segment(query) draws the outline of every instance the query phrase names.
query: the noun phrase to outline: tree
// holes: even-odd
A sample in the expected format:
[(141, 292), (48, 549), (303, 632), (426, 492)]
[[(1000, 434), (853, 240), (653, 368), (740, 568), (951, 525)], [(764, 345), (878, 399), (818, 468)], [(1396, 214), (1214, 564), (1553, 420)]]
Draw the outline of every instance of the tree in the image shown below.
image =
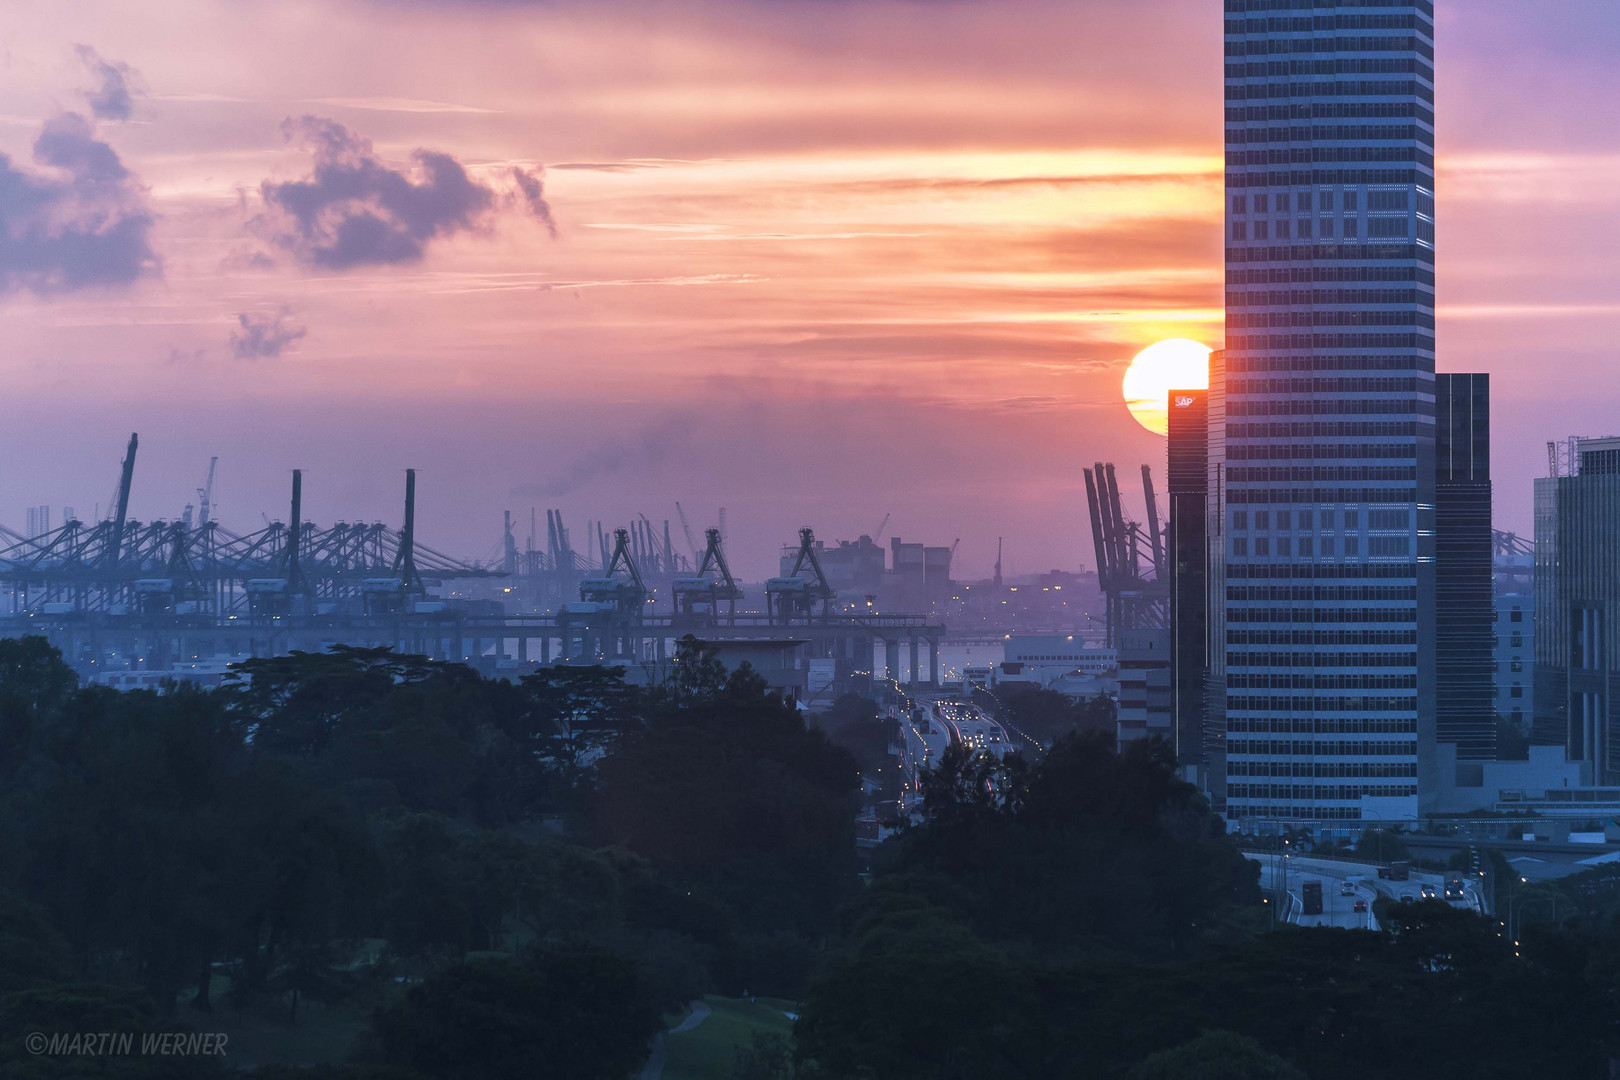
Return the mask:
[(1001, 951), (981, 940), (951, 912), (918, 893), (896, 886), (879, 886), (855, 904), (848, 956), (811, 985), (802, 1003), (802, 1015), (794, 1030), (798, 1060), (813, 1061), (832, 1077), (870, 1076), (882, 1080), (976, 1080), (981, 1077), (1030, 1075), (1040, 1056), (1041, 1006), (1036, 984)]
[(1400, 837), (1402, 831), (1398, 825), (1378, 829), (1366, 828), (1354, 843), (1354, 851), (1356, 855), (1378, 862), (1410, 861), (1411, 851)]
[(1255, 1040), (1226, 1031), (1208, 1031), (1190, 1042), (1153, 1054), (1132, 1070), (1131, 1080), (1307, 1080), (1305, 1074), (1280, 1057), (1270, 1053)]
[(1116, 730), (1116, 716), (1112, 699), (1103, 694), (1078, 701), (1051, 689), (1028, 687), (1011, 690), (1003, 699), (1001, 711), (1012, 725), (1044, 747), (1068, 735), (1104, 733), (1112, 736)]
[(625, 668), (617, 667), (563, 665), (543, 668), (521, 679), (526, 701), (522, 726), (516, 735), (562, 767), (571, 777), (586, 757), (602, 750), (611, 738), (637, 717), (639, 693), (624, 682)]
[(817, 935), (831, 924), (831, 913), (855, 887), (853, 799), (858, 774), (852, 757), (817, 731), (808, 730), (797, 710), (766, 690), (765, 682), (744, 665), (720, 686), (655, 703), (644, 724), (631, 727), (597, 766), (597, 786), (591, 808), (592, 829), (598, 844), (624, 847), (677, 877), (722, 899), (748, 928)]
[(431, 976), (395, 1004), (378, 1012), (371, 1027), (377, 1055), (385, 1063), (413, 1070), (432, 1080), (497, 1080), (508, 1077), (554, 1076), (580, 1080), (621, 1080), (646, 1059), (650, 1038), (662, 1025), (657, 1012), (642, 994), (631, 962), (589, 946), (546, 949), (528, 960), (490, 959), (458, 964)]
[(78, 676), (45, 637), (27, 636), (20, 638), (0, 638), (0, 777), (10, 777), (37, 738), (37, 726), (56, 715), (78, 688)]

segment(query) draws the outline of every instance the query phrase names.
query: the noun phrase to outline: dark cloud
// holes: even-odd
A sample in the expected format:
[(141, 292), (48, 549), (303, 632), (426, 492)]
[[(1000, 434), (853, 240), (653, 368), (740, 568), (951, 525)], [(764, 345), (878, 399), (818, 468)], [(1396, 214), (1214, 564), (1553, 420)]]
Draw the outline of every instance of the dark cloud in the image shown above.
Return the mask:
[(44, 173), (19, 170), (6, 155), (0, 153), (0, 293), (28, 289), (40, 293), (63, 292), (93, 287), (126, 285), (158, 270), (159, 260), (151, 245), (150, 234), (154, 220), (144, 188), (125, 167), (111, 146), (97, 138), (91, 120), (70, 112), (47, 121), (33, 147), (33, 160), (50, 171)]
[(275, 313), (239, 313), (237, 317), (241, 330), (231, 332), (229, 343), (234, 357), (243, 360), (269, 359), (280, 357), (289, 346), (306, 336), (307, 328), (292, 322), (293, 313), (290, 307), (284, 305)]
[[(371, 142), (332, 120), (308, 116), (284, 122), (284, 135), (307, 144), (314, 157), (314, 172), (303, 180), (283, 182), (264, 181), (260, 190), (267, 214), (258, 223), (271, 240), (307, 265), (338, 270), (359, 266), (411, 263), (421, 260), (429, 243), (437, 238), (486, 229), (498, 202), (494, 189), (470, 176), (454, 157), (437, 151), (417, 150), (413, 155), (416, 178), (386, 164), (374, 154)], [(512, 170), (522, 203), (552, 228), (538, 175)]]
[(85, 92), (92, 114), (96, 119), (129, 120), (133, 113), (133, 97), (131, 84), (135, 76), (128, 64), (103, 59), (91, 46), (80, 44), (75, 50), (80, 59), (99, 80), (98, 87)]
[(514, 167), (512, 171), (512, 177), (517, 186), (520, 199), (525, 207), (539, 220), (543, 223), (553, 238), (558, 234), (549, 205), (544, 197), (544, 190), (541, 170), (537, 169), (528, 171)]

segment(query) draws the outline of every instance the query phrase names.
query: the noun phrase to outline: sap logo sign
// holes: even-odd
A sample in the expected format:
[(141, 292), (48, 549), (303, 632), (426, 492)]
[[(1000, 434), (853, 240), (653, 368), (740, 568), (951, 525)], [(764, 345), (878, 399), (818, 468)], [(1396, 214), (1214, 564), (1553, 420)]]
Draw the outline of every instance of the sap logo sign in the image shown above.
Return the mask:
[(1192, 396), (1179, 396), (1174, 399), (1174, 407), (1181, 408), (1190, 406), (1196, 399)]

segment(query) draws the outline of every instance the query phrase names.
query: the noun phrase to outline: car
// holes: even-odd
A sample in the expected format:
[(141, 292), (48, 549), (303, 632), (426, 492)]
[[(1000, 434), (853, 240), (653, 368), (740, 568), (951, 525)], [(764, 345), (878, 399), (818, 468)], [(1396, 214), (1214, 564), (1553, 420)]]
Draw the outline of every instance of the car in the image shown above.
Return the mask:
[(1364, 899), (1357, 899), (1353, 905), (1353, 911), (1356, 913), (1365, 913), (1368, 908), (1367, 901)]
[(1421, 887), (1422, 898), (1426, 900), (1436, 898), (1436, 891), (1433, 885), (1424, 882)]
[(1450, 879), (1445, 882), (1444, 891), (1445, 899), (1449, 901), (1460, 901), (1465, 899), (1464, 887), (1461, 879)]
[(1356, 892), (1356, 888), (1355, 884), (1348, 880), (1341, 880), (1339, 888), (1340, 896), (1353, 896)]

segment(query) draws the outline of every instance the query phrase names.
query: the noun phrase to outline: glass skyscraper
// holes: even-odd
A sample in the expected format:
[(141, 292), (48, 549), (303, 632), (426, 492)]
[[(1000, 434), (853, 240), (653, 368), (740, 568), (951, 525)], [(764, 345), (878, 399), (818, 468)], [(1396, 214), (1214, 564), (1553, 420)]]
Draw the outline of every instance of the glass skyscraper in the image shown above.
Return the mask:
[(1419, 791), (1435, 791), (1435, 449), (1433, 4), (1422, 0), (1225, 0), (1226, 206), (1226, 347), (1211, 389), (1225, 404), (1211, 455), (1221, 556), (1211, 562), (1223, 612), (1216, 620), (1222, 690), (1210, 700), (1224, 711), (1224, 807), (1232, 820), (1335, 824), (1411, 820), (1419, 814)]

